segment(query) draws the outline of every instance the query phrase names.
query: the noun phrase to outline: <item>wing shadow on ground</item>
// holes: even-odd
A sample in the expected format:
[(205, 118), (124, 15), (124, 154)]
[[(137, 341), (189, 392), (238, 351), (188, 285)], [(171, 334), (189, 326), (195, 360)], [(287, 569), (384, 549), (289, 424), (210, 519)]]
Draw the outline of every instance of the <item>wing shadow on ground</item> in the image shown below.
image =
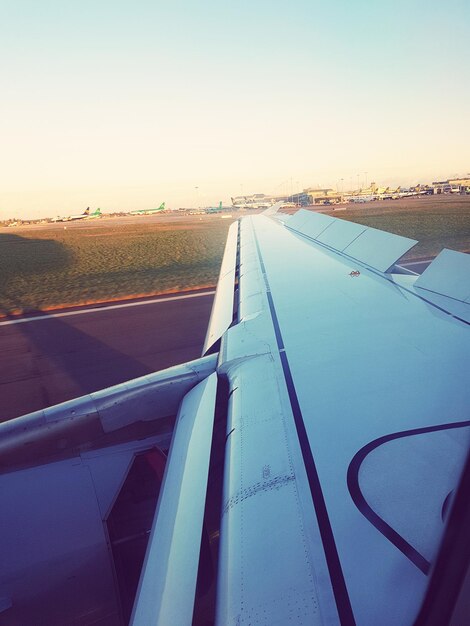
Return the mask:
[(27, 311), (28, 317), (38, 315), (50, 317), (40, 321), (15, 324), (3, 326), (0, 341), (0, 422), (82, 395), (150, 373), (152, 369), (134, 358), (117, 350), (110, 345), (74, 326), (48, 312), (33, 307), (15, 294), (15, 283), (22, 284), (31, 275), (49, 271), (51, 267), (62, 267), (71, 263), (72, 259), (65, 246), (53, 240), (31, 239), (9, 234), (0, 234), (0, 311), (5, 321), (18, 319), (12, 311)]
[[(8, 233), (0, 233), (0, 313), (7, 314), (15, 310), (21, 312), (21, 305), (26, 310), (34, 307), (34, 297), (31, 293), (31, 284), (38, 276), (43, 280), (47, 280), (47, 275), (67, 268), (71, 265), (73, 260), (71, 252), (61, 243), (52, 239), (31, 238)], [(39, 287), (36, 282), (35, 288)]]

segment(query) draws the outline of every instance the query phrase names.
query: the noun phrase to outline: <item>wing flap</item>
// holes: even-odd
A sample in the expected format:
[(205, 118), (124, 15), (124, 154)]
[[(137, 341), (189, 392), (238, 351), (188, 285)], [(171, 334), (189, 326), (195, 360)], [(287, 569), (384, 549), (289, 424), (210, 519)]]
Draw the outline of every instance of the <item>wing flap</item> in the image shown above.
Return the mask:
[(217, 384), (217, 376), (215, 372), (191, 390), (185, 397), (180, 408), (166, 470), (140, 581), (131, 622), (133, 626), (180, 624), (190, 624), (193, 612), (206, 493)]
[(346, 254), (381, 272), (385, 272), (392, 266), (409, 250), (416, 245), (417, 241), (415, 240), (372, 228), (368, 228), (348, 246), (342, 251)]
[(470, 303), (470, 255), (465, 253), (444, 249), (426, 269), (416, 281), (414, 285), (415, 287), (437, 293), (464, 302)]
[(301, 209), (287, 223), (287, 227), (293, 231), (308, 237), (339, 252), (381, 272), (385, 272), (392, 266), (409, 250), (416, 244), (416, 240), (411, 239), (323, 214), (311, 212)]
[(317, 240), (327, 245), (340, 251), (343, 251), (348, 246), (367, 229), (367, 227), (353, 222), (348, 222), (344, 220), (336, 220), (318, 236)]
[(298, 232), (314, 239), (315, 239), (328, 227), (336, 220), (336, 219), (325, 214), (311, 212), (304, 209), (301, 209), (291, 217), (291, 218), (288, 222), (288, 227)]

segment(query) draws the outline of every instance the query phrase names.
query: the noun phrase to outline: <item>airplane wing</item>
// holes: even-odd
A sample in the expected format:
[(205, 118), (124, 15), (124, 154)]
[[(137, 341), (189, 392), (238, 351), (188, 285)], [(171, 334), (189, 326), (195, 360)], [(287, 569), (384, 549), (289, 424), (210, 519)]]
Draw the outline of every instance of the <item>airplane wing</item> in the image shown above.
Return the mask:
[[(260, 215), (245, 217), (231, 225), (201, 360), (142, 379), (38, 416), (26, 416), (6, 425), (8, 457), (0, 455), (5, 471), (0, 480), (26, 515), (29, 510), (24, 501), (41, 475), (55, 476), (52, 466), (61, 470), (57, 490), (65, 489), (67, 466), (78, 486), (77, 472), (86, 466), (95, 498), (94, 524), (104, 524), (113, 545), (115, 509), (130, 475), (129, 459), (150, 449), (166, 450), (172, 440), (146, 547), (137, 588), (123, 611), (122, 552), (101, 550), (98, 530), (86, 547), (110, 578), (118, 577), (114, 610), (111, 582), (99, 610), (136, 626), (176, 624), (385, 624), (412, 624), (420, 612), (435, 566), (469, 448), (470, 297), (468, 255), (445, 252), (419, 277), (399, 267), (399, 259), (417, 242), (357, 224), (302, 210), (290, 217), (276, 215), (276, 208)], [(22, 595), (11, 556), (9, 568), (0, 566), (0, 597), (5, 597), (5, 616), (20, 613)], [(14, 467), (15, 451), (43, 436), (42, 455)], [(11, 513), (3, 511), (1, 543), (15, 544), (16, 555), (21, 552)], [(44, 551), (52, 543), (63, 579), (67, 572), (58, 547), (48, 535), (43, 513), (40, 536)], [(78, 429), (73, 446), (63, 442), (67, 419)], [(55, 512), (64, 524), (79, 526), (75, 513)], [(46, 443), (53, 423), (56, 446)], [(71, 560), (80, 558), (76, 552), (62, 547)], [(136, 438), (141, 422), (149, 427)], [(78, 422), (70, 413), (80, 406)], [(71, 541), (61, 530), (61, 543)], [(113, 437), (100, 446), (99, 437)], [(35, 560), (38, 570), (46, 555)], [(99, 430), (98, 443), (90, 441)]]
[[(268, 616), (266, 623), (286, 623), (297, 610), (297, 623), (411, 624), (420, 604), (443, 529), (441, 510), (446, 497), (455, 487), (468, 451), (470, 428), (467, 380), (470, 351), (468, 325), (458, 306), (468, 294), (468, 277), (460, 302), (455, 289), (446, 307), (417, 291), (425, 276), (416, 281), (416, 289), (395, 282), (395, 273), (386, 271), (416, 242), (366, 227), (301, 210), (283, 224), (261, 215), (242, 220), (240, 228), (238, 323), (228, 329), (221, 342), (219, 370), (226, 372), (233, 393), (230, 398), (227, 432), (232, 432), (227, 441), (219, 571), (218, 624), (231, 623), (245, 610)], [(469, 257), (455, 253), (464, 267)], [(462, 269), (459, 281), (465, 283)], [(266, 584), (258, 583), (266, 575)]]

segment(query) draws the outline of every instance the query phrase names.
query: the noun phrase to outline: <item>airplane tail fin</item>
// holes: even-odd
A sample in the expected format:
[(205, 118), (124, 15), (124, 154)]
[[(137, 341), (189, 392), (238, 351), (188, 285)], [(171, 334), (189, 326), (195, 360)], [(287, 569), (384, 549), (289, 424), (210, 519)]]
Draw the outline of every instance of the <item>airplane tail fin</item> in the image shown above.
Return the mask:
[(161, 210), (165, 210), (165, 202), (162, 202), (159, 208)]
[(219, 210), (222, 210), (222, 201), (220, 201), (219, 204)]
[(87, 207), (84, 212), (84, 215), (89, 215), (90, 211), (90, 207)]

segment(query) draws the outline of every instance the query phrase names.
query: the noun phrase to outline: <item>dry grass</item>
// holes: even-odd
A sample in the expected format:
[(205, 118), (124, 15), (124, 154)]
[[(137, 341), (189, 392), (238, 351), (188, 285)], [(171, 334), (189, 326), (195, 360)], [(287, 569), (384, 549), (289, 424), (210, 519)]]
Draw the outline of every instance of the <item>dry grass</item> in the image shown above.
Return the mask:
[[(105, 220), (75, 224), (64, 229), (63, 225), (36, 228), (6, 229), (0, 232), (0, 311), (6, 314), (69, 305), (206, 286), (216, 284), (228, 227), (232, 221), (213, 216), (206, 218), (161, 218), (126, 220)], [(470, 196), (442, 196), (343, 206), (329, 211), (331, 215), (417, 239), (420, 243), (408, 253), (407, 258), (434, 257), (443, 247), (470, 252)]]
[(104, 220), (98, 224), (65, 229), (57, 226), (49, 228), (25, 229), (0, 233), (0, 310), (4, 313), (37, 310), (56, 306), (76, 304), (93, 301), (104, 301), (136, 294), (150, 294), (216, 284), (230, 220), (213, 219), (198, 223), (193, 220), (182, 220), (175, 224), (154, 224), (146, 220), (128, 224)]

